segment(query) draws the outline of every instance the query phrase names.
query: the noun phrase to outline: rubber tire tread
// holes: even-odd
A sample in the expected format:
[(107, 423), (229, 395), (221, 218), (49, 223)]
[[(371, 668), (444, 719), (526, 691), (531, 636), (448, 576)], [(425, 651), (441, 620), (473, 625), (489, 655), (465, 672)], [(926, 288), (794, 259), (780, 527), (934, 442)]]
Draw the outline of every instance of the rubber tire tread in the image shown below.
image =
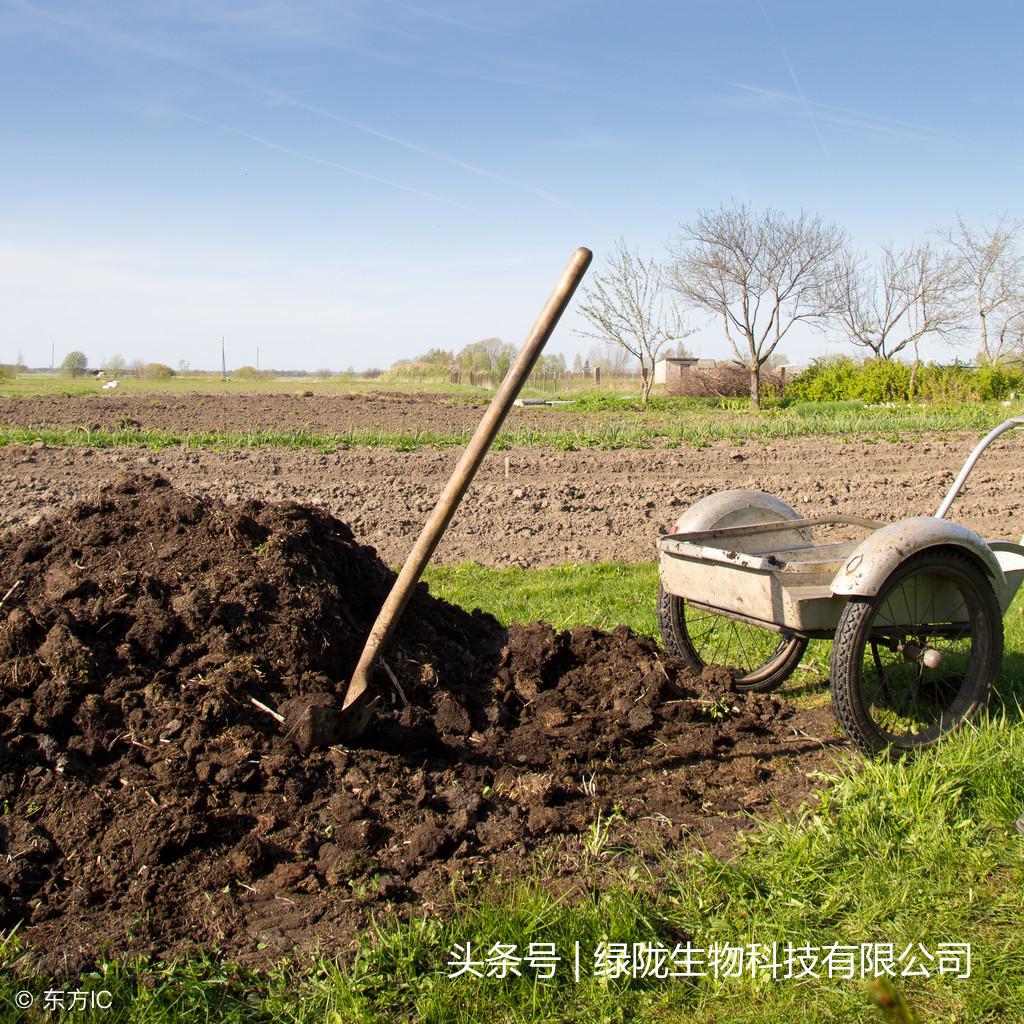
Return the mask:
[(896, 569), (874, 597), (850, 598), (837, 626), (830, 659), (830, 685), (833, 707), (842, 727), (856, 747), (870, 757), (887, 751), (893, 760), (910, 751), (931, 745), (935, 741), (919, 744), (893, 744), (886, 740), (866, 709), (860, 687), (855, 681), (859, 676), (855, 669), (862, 661), (867, 640), (859, 638), (861, 630), (880, 600), (885, 597), (890, 584), (912, 574), (917, 565), (954, 563), (969, 576), (975, 576), (991, 634), (990, 665), (969, 710), (950, 732), (972, 720), (985, 704), (993, 681), (999, 675), (1003, 646), (1003, 624), (1001, 611), (993, 589), (983, 571), (971, 557), (946, 549), (928, 549), (910, 558)]

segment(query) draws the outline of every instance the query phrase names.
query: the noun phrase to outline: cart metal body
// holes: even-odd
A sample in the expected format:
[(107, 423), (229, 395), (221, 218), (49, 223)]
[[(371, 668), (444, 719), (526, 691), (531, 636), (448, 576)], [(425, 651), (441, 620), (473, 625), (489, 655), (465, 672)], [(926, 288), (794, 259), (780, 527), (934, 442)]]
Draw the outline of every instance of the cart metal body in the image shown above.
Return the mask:
[[(669, 534), (660, 541), (662, 583), (666, 590), (691, 602), (764, 627), (813, 639), (833, 636), (847, 596), (873, 594), (901, 561), (925, 548), (947, 546), (968, 550), (984, 567), (1005, 615), (1024, 578), (1024, 543), (988, 542), (964, 527), (931, 517), (914, 517), (891, 525), (855, 517), (837, 515)], [(854, 527), (865, 537), (837, 542), (815, 542), (815, 532), (834, 527)], [(936, 594), (936, 617), (957, 621), (954, 607), (942, 608), (942, 592)], [(746, 500), (744, 492), (726, 492), (741, 501)]]
[[(713, 494), (692, 505), (658, 543), (660, 576), (659, 619), (667, 649), (687, 658), (695, 668), (710, 659), (699, 651), (691, 620), (719, 616), (731, 621), (733, 630), (771, 631), (780, 638), (763, 649), (763, 664), (753, 657), (742, 688), (766, 690), (778, 685), (795, 668), (809, 639), (837, 639), (845, 628), (868, 660), (865, 673), (858, 668), (860, 654), (847, 656), (846, 667), (838, 670), (834, 648), (832, 670), (833, 693), (856, 694), (854, 688), (866, 688), (862, 676), (877, 675), (877, 689), (890, 697), (902, 664), (913, 663), (913, 702), (919, 702), (931, 672), (952, 692), (964, 681), (960, 697), (952, 697), (931, 731), (915, 726), (931, 740), (977, 710), (1003, 655), (1001, 622), (1024, 580), (1024, 542), (989, 541), (945, 516), (984, 449), (1003, 433), (1024, 424), (1021, 416), (997, 426), (975, 447), (934, 515), (914, 517), (891, 523), (840, 514), (805, 518), (779, 499), (762, 491), (734, 490)], [(862, 729), (862, 749), (883, 749), (884, 740), (920, 746), (910, 726), (906, 738), (894, 731)], [(874, 603), (873, 624), (857, 625), (870, 613), (852, 607)], [(885, 658), (894, 659), (896, 668), (883, 666)], [(837, 692), (837, 670), (845, 680)]]
[[(891, 523), (844, 515), (802, 518), (789, 506), (765, 492), (741, 490), (719, 492), (693, 505), (677, 522), (674, 531), (658, 540), (662, 587), (694, 604), (767, 628), (810, 638), (826, 638), (833, 635), (848, 596), (874, 596), (894, 570), (909, 557), (931, 547), (953, 547), (967, 552), (978, 561), (990, 580), (1004, 615), (1024, 579), (1024, 543), (988, 542), (971, 530), (944, 517), (981, 453), (1001, 432), (1024, 425), (1024, 417), (1008, 420), (985, 437), (972, 453), (935, 515), (914, 517)], [(838, 528), (861, 536), (839, 541), (817, 539), (818, 535)]]

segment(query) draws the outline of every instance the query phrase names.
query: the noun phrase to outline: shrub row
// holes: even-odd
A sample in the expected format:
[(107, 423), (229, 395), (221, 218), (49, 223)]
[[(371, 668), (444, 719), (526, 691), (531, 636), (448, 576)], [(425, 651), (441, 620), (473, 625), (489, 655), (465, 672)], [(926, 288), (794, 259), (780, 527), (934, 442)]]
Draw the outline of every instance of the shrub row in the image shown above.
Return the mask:
[(894, 360), (869, 360), (858, 362), (847, 357), (814, 360), (808, 369), (792, 380), (785, 388), (785, 399), (818, 402), (859, 400), (872, 404), (888, 402), (922, 401), (951, 402), (1001, 400), (1024, 391), (1024, 372), (1019, 366), (984, 366), (976, 369), (957, 365), (943, 366), (932, 363), (920, 364), (916, 369), (909, 364)]

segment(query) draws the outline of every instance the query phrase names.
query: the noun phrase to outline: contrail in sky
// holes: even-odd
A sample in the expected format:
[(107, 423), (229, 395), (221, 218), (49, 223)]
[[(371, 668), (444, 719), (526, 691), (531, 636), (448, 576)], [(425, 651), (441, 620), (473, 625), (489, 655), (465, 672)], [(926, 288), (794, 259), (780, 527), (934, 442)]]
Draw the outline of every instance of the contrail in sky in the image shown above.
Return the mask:
[[(148, 56), (178, 64), (247, 90), (283, 106), (289, 106), (335, 122), (351, 129), (438, 161), (447, 163), (473, 175), (530, 193), (546, 202), (573, 213), (580, 212), (557, 196), (532, 184), (494, 172), (449, 154), (438, 151), (300, 100), (230, 69), (200, 62), (173, 50), (129, 34), (105, 29), (79, 19), (46, 9), (26, 0), (11, 0), (13, 5), (34, 16), (72, 31), (86, 31), (106, 44), (142, 53)], [(399, 185), (386, 179), (347, 168), (368, 179), (390, 184), (467, 209), (460, 204), (421, 190)]]
[[(780, 45), (780, 50), (786, 65), (812, 126), (826, 159), (830, 160), (830, 155), (806, 96), (803, 91), (796, 73), (784, 46)], [(774, 25), (769, 17), (763, 0), (757, 0), (758, 6), (770, 28), (774, 29)]]
[(458, 202), (428, 191), (417, 188), (334, 161), (288, 147), (263, 137), (174, 108), (168, 108), (178, 116), (209, 127), (241, 137), (270, 149), (316, 164), (344, 172), (363, 179), (383, 184), (414, 195), (449, 205), (474, 215), (480, 215), (479, 211)]
[(525, 182), (499, 174), (460, 159), (393, 135), (319, 107), (270, 90), (261, 89), (267, 97), (276, 99), (283, 104), (291, 106), (325, 118), (422, 155), (451, 164), (470, 173), (487, 178), (496, 182), (528, 191), (550, 203), (573, 212), (577, 212), (570, 205), (551, 193)]
[[(913, 122), (870, 113), (857, 109), (814, 101), (811, 105), (817, 112), (819, 119), (829, 123), (914, 140), (927, 140), (944, 139), (959, 141), (958, 136), (949, 132)], [(728, 82), (731, 87), (773, 100), (780, 100), (803, 105), (801, 98), (792, 94), (739, 82)]]

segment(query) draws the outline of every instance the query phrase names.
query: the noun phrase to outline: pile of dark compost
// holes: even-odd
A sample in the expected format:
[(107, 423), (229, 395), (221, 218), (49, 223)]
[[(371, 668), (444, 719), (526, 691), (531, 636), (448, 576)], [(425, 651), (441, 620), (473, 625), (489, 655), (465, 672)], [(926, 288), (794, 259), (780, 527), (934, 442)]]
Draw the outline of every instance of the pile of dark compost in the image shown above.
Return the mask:
[(338, 698), (394, 577), (376, 554), (329, 514), (293, 503), (226, 503), (185, 495), (157, 476), (131, 475), (94, 503), (77, 505), (0, 538), (0, 854), (0, 928), (13, 929), (45, 970), (76, 969), (98, 955), (172, 955), (197, 947), (242, 960), (267, 960), (348, 940), (380, 909), (422, 913), (443, 907), (453, 878), (503, 872), (543, 845), (564, 852), (566, 873), (597, 818), (648, 823), (670, 841), (770, 803), (783, 790), (795, 800), (809, 787), (804, 773), (793, 769), (795, 710), (780, 698), (733, 693), (729, 673), (710, 669), (696, 679), (652, 641), (621, 627), (610, 633), (586, 626), (560, 633), (542, 622), (504, 630), (494, 618), (437, 600), (420, 585), (377, 678), (386, 700), (361, 744), (301, 753), (275, 716), (296, 699)]

